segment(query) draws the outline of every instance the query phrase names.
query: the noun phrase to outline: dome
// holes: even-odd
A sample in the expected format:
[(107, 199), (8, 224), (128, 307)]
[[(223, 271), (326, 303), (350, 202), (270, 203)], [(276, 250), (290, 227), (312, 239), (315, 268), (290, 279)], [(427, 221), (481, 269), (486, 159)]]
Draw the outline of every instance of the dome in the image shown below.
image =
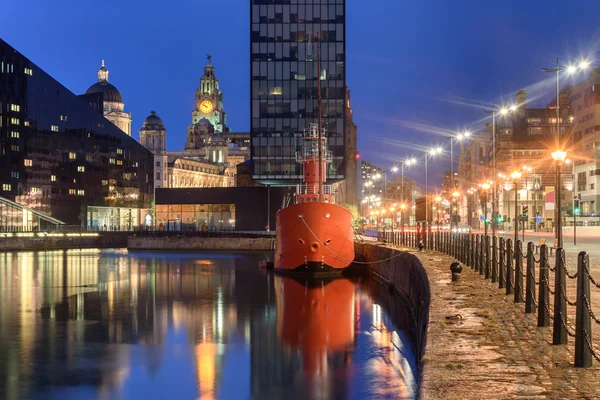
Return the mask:
[(155, 111), (151, 111), (150, 115), (143, 122), (141, 130), (165, 130), (164, 124), (163, 123), (161, 119), (157, 115)]
[(86, 92), (86, 94), (89, 94), (103, 92), (103, 101), (117, 102), (122, 103), (122, 97), (120, 93), (116, 87), (109, 83), (105, 81), (101, 81), (92, 85)]

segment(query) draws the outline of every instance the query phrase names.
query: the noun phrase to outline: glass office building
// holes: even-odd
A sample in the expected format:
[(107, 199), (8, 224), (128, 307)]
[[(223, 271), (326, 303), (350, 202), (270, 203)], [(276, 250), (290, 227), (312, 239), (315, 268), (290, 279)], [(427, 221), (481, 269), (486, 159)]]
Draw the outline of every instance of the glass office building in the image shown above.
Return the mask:
[[(322, 111), (322, 126), (327, 129), (328, 145), (334, 155), (334, 159), (327, 172), (329, 182), (344, 179), (344, 154), (345, 48), (345, 0), (251, 0), (251, 155), (254, 181), (271, 184), (293, 184), (302, 178), (301, 165), (296, 163), (295, 153), (301, 145), (301, 136), (304, 129), (317, 122), (317, 79), (321, 78)], [(321, 71), (317, 66), (317, 43), (320, 43)]]
[[(125, 208), (149, 214), (153, 193), (153, 155), (135, 140), (124, 133), (109, 121), (96, 109), (67, 89), (0, 38), (0, 197), (69, 225), (99, 226), (101, 222), (93, 220), (89, 207), (102, 207)], [(34, 218), (2, 218), (0, 222), (0, 230), (28, 230), (41, 228)], [(146, 221), (146, 215), (141, 215), (135, 222)], [(129, 219), (126, 223), (132, 228), (133, 220)], [(126, 229), (128, 226), (119, 226), (114, 229)], [(97, 101), (102, 102), (101, 92)]]

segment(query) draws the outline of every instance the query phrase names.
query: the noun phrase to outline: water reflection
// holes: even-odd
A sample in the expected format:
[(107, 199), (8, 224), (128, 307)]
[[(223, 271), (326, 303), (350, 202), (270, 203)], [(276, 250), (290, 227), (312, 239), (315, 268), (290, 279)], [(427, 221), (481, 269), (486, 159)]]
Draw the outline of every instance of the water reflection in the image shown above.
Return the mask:
[(218, 254), (128, 253), (124, 251), (79, 251), (0, 254), (0, 398), (193, 398), (202, 399), (225, 398), (362, 398), (376, 395), (393, 398), (414, 395), (414, 357), (409, 333), (396, 329), (379, 304), (376, 292), (344, 279), (314, 284), (260, 273), (255, 266), (266, 254)]

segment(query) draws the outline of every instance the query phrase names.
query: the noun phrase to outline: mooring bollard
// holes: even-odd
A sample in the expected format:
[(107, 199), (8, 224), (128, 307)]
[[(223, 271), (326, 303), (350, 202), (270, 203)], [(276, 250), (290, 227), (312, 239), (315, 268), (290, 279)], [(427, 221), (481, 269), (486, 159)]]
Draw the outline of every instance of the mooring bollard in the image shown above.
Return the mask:
[(591, 305), (590, 292), (589, 261), (589, 255), (582, 251), (578, 256), (577, 298), (576, 313), (575, 359), (575, 367), (590, 367), (592, 364), (592, 351), (588, 344), (588, 339), (591, 343), (591, 320), (590, 309)]
[(422, 240), (421, 240), (418, 245), (418, 248), (420, 252), (422, 252), (424, 248), (424, 244)]
[(459, 262), (454, 262), (450, 265), (450, 269), (452, 274), (452, 282), (456, 282), (460, 280), (460, 275), (462, 271), (463, 268), (461, 263)]
[(499, 287), (500, 289), (504, 288), (505, 278), (505, 242), (504, 238), (500, 238), (499, 243), (499, 250), (498, 248), (499, 255), (498, 268), (499, 274), (498, 281)]
[(539, 286), (538, 309), (538, 327), (546, 327), (550, 326), (549, 301), (549, 275), (548, 252), (547, 245), (543, 244), (540, 248), (540, 271)]
[(566, 274), (564, 262), (564, 249), (560, 248), (556, 249), (555, 265), (554, 306), (553, 337), (553, 345), (567, 344), (567, 329), (565, 325), (567, 320), (566, 305), (566, 301), (563, 293), (566, 289)]

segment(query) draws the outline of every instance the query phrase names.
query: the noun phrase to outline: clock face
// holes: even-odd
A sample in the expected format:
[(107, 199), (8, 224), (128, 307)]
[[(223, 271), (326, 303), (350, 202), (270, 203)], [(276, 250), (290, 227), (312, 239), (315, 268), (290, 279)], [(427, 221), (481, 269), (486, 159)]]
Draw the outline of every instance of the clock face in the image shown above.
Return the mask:
[(209, 100), (202, 100), (199, 105), (199, 109), (201, 112), (206, 114), (211, 112), (213, 109), (213, 103)]

